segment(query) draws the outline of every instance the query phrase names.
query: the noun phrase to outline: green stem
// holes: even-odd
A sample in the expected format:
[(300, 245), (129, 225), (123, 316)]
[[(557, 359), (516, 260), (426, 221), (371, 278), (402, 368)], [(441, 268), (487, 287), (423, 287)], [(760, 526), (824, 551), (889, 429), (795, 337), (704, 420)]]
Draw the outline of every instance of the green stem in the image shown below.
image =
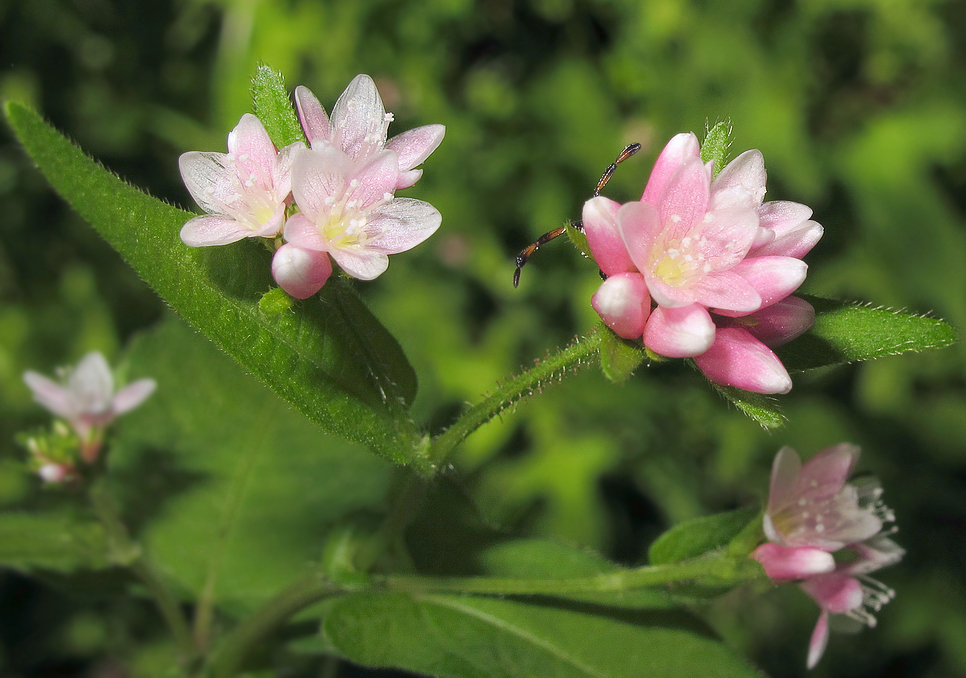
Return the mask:
[(252, 650), (262, 645), (262, 641), (293, 615), (306, 608), (327, 598), (344, 592), (343, 588), (319, 574), (313, 574), (286, 589), (266, 603), (231, 632), (216, 650), (211, 659), (209, 675), (213, 678), (230, 678), (238, 673)]
[(158, 607), (178, 646), (186, 667), (197, 658), (198, 653), (187, 621), (181, 610), (179, 602), (165, 585), (138, 544), (132, 541), (124, 525), (105, 485), (101, 482), (97, 482), (91, 487), (89, 496), (94, 510), (105, 530), (107, 538), (110, 559), (116, 564), (128, 567), (146, 588)]
[(583, 577), (554, 579), (473, 577), (434, 577), (415, 575), (393, 575), (374, 577), (373, 581), (390, 589), (415, 593), (448, 592), (467, 594), (520, 595), (534, 595), (555, 596), (571, 594), (614, 592), (687, 581), (700, 580), (721, 584), (734, 584), (761, 576), (760, 568), (749, 566), (750, 558), (728, 558), (715, 555), (667, 565), (648, 566)]
[(594, 332), (585, 337), (581, 338), (557, 353), (535, 362), (535, 366), (503, 383), (499, 384), (489, 396), (463, 413), (455, 423), (431, 442), (430, 457), (437, 466), (441, 466), (453, 450), (475, 430), (520, 400), (540, 390), (552, 381), (559, 380), (568, 372), (575, 372), (587, 363), (588, 359), (598, 352), (601, 341), (600, 332)]

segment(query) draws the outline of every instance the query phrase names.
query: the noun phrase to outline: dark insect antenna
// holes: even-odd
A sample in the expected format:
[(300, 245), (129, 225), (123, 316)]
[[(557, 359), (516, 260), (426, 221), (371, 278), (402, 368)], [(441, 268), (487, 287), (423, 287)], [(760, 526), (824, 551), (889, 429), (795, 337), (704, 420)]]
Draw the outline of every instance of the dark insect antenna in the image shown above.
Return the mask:
[[(522, 250), (516, 257), (516, 268), (513, 278), (513, 284), (516, 289), (518, 285), (522, 269), (538, 248), (562, 235), (566, 230), (568, 226), (561, 226), (542, 235), (533, 243)], [(641, 147), (641, 143), (633, 143), (626, 146), (617, 157), (604, 171), (597, 184), (593, 197), (598, 197), (613, 175), (619, 164), (639, 151)], [(570, 225), (578, 230), (582, 230), (582, 221), (572, 221)]]

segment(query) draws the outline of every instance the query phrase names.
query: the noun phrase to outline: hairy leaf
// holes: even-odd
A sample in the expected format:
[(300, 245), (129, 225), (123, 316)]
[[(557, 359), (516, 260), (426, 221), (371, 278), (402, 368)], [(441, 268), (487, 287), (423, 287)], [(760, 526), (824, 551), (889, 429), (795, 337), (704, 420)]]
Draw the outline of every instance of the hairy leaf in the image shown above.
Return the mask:
[(658, 537), (649, 549), (650, 564), (657, 565), (675, 563), (697, 557), (727, 545), (735, 537), (752, 521), (756, 519), (760, 511), (758, 507), (752, 506), (728, 512), (695, 518), (676, 525)]
[(98, 230), (169, 304), (216, 344), (311, 419), (329, 431), (363, 444), (399, 464), (420, 459), (412, 454), (416, 434), (404, 411), (415, 395), (416, 377), (397, 342), (344, 284), (332, 279), (320, 295), (287, 308), (269, 304), (276, 311), (268, 314), (258, 305), (264, 294), (272, 288), (268, 251), (251, 241), (215, 248), (189, 248), (180, 241), (179, 230), (192, 214), (166, 204), (134, 188), (97, 164), (29, 109), (12, 103), (6, 105), (6, 116), (23, 145), (58, 193)]
[(802, 370), (949, 346), (957, 340), (957, 332), (943, 320), (884, 308), (807, 296), (802, 297), (815, 307), (816, 317), (814, 325), (805, 335), (775, 350), (789, 370)]
[(252, 95), (256, 117), (260, 119), (274, 144), (278, 149), (298, 141), (306, 141), (285, 85), (283, 75), (266, 65), (260, 65), (252, 81)]
[(601, 369), (609, 381), (619, 384), (629, 378), (645, 359), (645, 352), (639, 344), (622, 339), (613, 331), (602, 324), (596, 329), (601, 335), (600, 355)]

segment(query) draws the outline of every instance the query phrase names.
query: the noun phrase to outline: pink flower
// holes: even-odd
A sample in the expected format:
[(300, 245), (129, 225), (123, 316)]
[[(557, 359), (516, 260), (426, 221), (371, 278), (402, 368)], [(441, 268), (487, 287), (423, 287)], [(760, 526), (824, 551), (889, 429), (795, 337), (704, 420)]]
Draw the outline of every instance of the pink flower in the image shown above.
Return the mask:
[(386, 111), (374, 82), (368, 75), (361, 74), (355, 77), (337, 101), (330, 120), (319, 101), (307, 87), (300, 86), (295, 89), (295, 99), (303, 129), (312, 147), (317, 148), (330, 145), (344, 152), (355, 163), (360, 166), (385, 149), (395, 152), (398, 160), (398, 174), (394, 191), (415, 185), (423, 171), (416, 168), (438, 147), (445, 133), (445, 126), (437, 124), (418, 127), (398, 135), (387, 141), (388, 127), (394, 116)]
[(388, 255), (408, 250), (422, 242), (436, 231), (442, 221), (439, 212), (429, 204), (415, 199), (393, 197), (399, 174), (398, 156), (393, 150), (382, 150), (369, 157), (360, 168), (348, 154), (332, 145), (324, 144), (316, 148), (297, 150), (293, 164), (292, 183), (295, 201), (301, 211), (290, 217), (285, 226), (284, 237), (287, 242), (305, 250), (328, 253), (349, 276), (370, 281), (388, 268)]
[(228, 137), (228, 153), (190, 152), (181, 155), (179, 162), (182, 177), (191, 195), (208, 215), (192, 218), (182, 228), (181, 237), (185, 244), (195, 247), (227, 244), (249, 237), (273, 237), (281, 231), (290, 199), (292, 152), (305, 145), (297, 142), (277, 152), (263, 125), (254, 115), (245, 114)]
[(779, 451), (773, 466), (769, 496), (764, 521), (764, 530), (769, 542), (758, 547), (752, 554), (772, 580), (779, 583), (802, 579), (800, 586), (822, 609), (810, 642), (807, 665), (811, 669), (819, 661), (828, 641), (830, 614), (841, 615), (867, 626), (875, 626), (873, 613), (894, 597), (894, 592), (866, 574), (899, 561), (905, 552), (882, 533), (884, 525), (894, 520), (893, 514), (881, 501), (881, 488), (875, 480), (846, 482), (858, 459), (859, 447), (841, 443), (823, 451), (803, 465), (795, 451), (787, 447)]
[[(748, 326), (775, 320), (762, 310), (786, 299), (804, 280), (807, 268), (801, 258), (822, 236), (821, 226), (810, 220), (811, 210), (792, 202), (763, 203), (766, 176), (760, 151), (748, 151), (729, 163), (713, 181), (711, 163), (702, 163), (697, 138), (692, 134), (676, 135), (660, 154), (640, 200), (622, 205), (599, 195), (585, 203), (582, 218), (591, 252), (607, 279), (591, 302), (606, 324), (625, 339), (640, 338), (652, 352), (671, 358), (702, 356), (718, 345), (699, 365), (712, 381), (765, 393), (787, 392), (792, 384), (778, 358), (740, 322), (725, 320), (763, 314), (744, 323)], [(797, 308), (782, 309), (771, 316), (795, 316), (792, 323), (801, 330), (801, 301)], [(719, 342), (720, 327), (741, 330), (725, 333)], [(781, 338), (789, 341), (792, 331), (784, 331)], [(620, 275), (620, 282), (610, 283), (610, 277)]]
[(137, 407), (154, 391), (156, 384), (152, 379), (141, 379), (115, 392), (113, 376), (104, 356), (97, 351), (86, 355), (73, 370), (63, 370), (59, 383), (32, 371), (24, 373), (24, 381), (32, 391), (36, 401), (55, 415), (66, 420), (81, 439), (82, 457), (89, 463), (95, 460), (99, 450), (103, 431), (116, 417)]
[(823, 654), (828, 642), (830, 623), (829, 615), (841, 615), (845, 618), (839, 623), (847, 628), (854, 628), (863, 626), (874, 627), (877, 622), (873, 613), (878, 611), (895, 596), (895, 592), (880, 582), (867, 576), (868, 573), (898, 562), (904, 555), (904, 550), (887, 537), (878, 537), (865, 542), (848, 546), (855, 560), (839, 565), (834, 572), (809, 577), (799, 585), (820, 607), (821, 613), (810, 640), (807, 664), (808, 669), (814, 668)]

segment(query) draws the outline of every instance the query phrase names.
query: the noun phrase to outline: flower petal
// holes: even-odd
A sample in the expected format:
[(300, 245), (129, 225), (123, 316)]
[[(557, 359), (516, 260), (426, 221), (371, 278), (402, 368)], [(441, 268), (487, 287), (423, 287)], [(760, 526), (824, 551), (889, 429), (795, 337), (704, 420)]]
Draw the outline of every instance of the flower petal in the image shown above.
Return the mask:
[(440, 124), (432, 124), (423, 126), (406, 131), (394, 137), (387, 142), (386, 148), (397, 153), (399, 160), (399, 167), (401, 171), (407, 171), (416, 167), (426, 160), (436, 149), (440, 144), (445, 134), (445, 126)]
[(262, 123), (255, 115), (247, 113), (242, 116), (239, 124), (228, 134), (228, 151), (235, 164), (234, 170), (242, 181), (260, 185), (263, 190), (272, 190), (274, 169), (276, 163), (277, 151)]
[(40, 374), (32, 371), (24, 372), (23, 379), (32, 392), (35, 401), (55, 415), (66, 419), (71, 419), (77, 414), (77, 410), (69, 391), (59, 384)]
[(115, 415), (119, 415), (125, 413), (134, 409), (144, 402), (156, 389), (156, 382), (152, 379), (141, 379), (130, 384), (119, 391), (115, 394), (112, 400), (112, 410)]
[(359, 207), (366, 209), (378, 203), (388, 201), (392, 196), (396, 185), (399, 172), (398, 159), (395, 153), (387, 150), (379, 152), (371, 157), (362, 168), (355, 172), (349, 183), (347, 198), (357, 203)]
[(331, 146), (324, 146), (320, 148), (295, 150), (292, 168), (292, 191), (295, 200), (301, 210), (310, 220), (315, 221), (330, 208), (332, 201), (341, 199), (347, 188), (353, 169), (352, 161), (346, 154)]
[(776, 235), (775, 240), (755, 250), (754, 255), (759, 256), (774, 255), (801, 258), (815, 246), (821, 238), (824, 232), (823, 227), (815, 221), (807, 220), (800, 223), (794, 228), (781, 235)]
[(187, 245), (193, 247), (215, 246), (228, 244), (239, 241), (247, 237), (258, 235), (243, 224), (233, 219), (217, 216), (201, 216), (190, 219), (182, 228), (180, 234), (181, 240)]
[(813, 326), (815, 317), (815, 311), (811, 304), (798, 297), (790, 296), (778, 302), (757, 311), (752, 314), (741, 319), (741, 325), (755, 337), (771, 348), (782, 345), (798, 337)]
[(822, 657), (826, 648), (829, 636), (828, 614), (824, 609), (821, 613), (811, 637), (809, 645), (807, 661), (807, 668), (810, 670), (814, 668)]
[(806, 277), (807, 265), (799, 259), (790, 257), (768, 256), (760, 256), (745, 259), (736, 265), (731, 271), (746, 279), (761, 297), (762, 306), (766, 306), (786, 298), (800, 286)]
[(372, 78), (363, 73), (355, 77), (336, 102), (331, 116), (332, 133), (331, 142), (337, 145), (354, 160), (363, 157), (374, 148), (381, 149), (385, 142), (387, 123), (384, 105)]
[(190, 151), (179, 156), (179, 169), (186, 187), (194, 200), (206, 213), (228, 216), (232, 206), (237, 205), (242, 198), (237, 187), (237, 178), (228, 155), (223, 153)]
[(835, 570), (836, 564), (832, 554), (817, 548), (809, 547), (788, 547), (769, 542), (758, 547), (752, 552), (751, 557), (758, 561), (763, 567), (768, 577), (775, 583), (781, 583), (806, 578), (817, 575), (829, 573)]
[(749, 207), (756, 208), (761, 204), (765, 194), (766, 174), (762, 153), (756, 149), (743, 152), (722, 169), (712, 184), (712, 204), (714, 208), (741, 207)]
[(319, 227), (302, 212), (298, 212), (290, 217), (286, 222), (283, 233), (284, 239), (288, 242), (301, 248), (319, 251), (329, 251), (329, 242), (321, 236)]
[(657, 204), (659, 217), (662, 227), (662, 235), (665, 242), (679, 241), (692, 233), (694, 229), (701, 228), (707, 211), (710, 192), (710, 183), (705, 167), (699, 158), (691, 158), (684, 161), (669, 181)]
[(606, 325), (621, 337), (628, 339), (641, 338), (650, 309), (650, 297), (643, 277), (638, 273), (616, 273), (607, 278), (592, 297), (591, 303)]
[(766, 535), (770, 540), (779, 543), (783, 541), (777, 533), (769, 529), (770, 522), (767, 516), (780, 510), (793, 500), (797, 479), (802, 467), (800, 457), (793, 448), (786, 446), (779, 450), (774, 460), (771, 475), (765, 527)]
[(684, 161), (691, 158), (700, 158), (700, 144), (696, 136), (692, 133), (680, 133), (673, 137), (658, 156), (649, 178), (641, 199), (643, 201), (655, 205), (659, 202), (666, 187), (675, 173)]
[(601, 271), (608, 276), (636, 270), (618, 228), (617, 214), (622, 205), (605, 197), (597, 196), (585, 202), (582, 211), (582, 226), (594, 259)]
[(114, 380), (110, 367), (102, 354), (95, 351), (84, 356), (69, 376), (67, 387), (73, 398), (83, 412), (97, 415), (109, 412), (111, 407), (111, 401), (114, 391)]
[(667, 357), (676, 358), (692, 357), (702, 354), (710, 348), (715, 338), (715, 326), (707, 310), (698, 304), (675, 308), (668, 308), (658, 305), (651, 313), (644, 330), (643, 343), (654, 352)]
[(366, 229), (370, 238), (366, 248), (385, 254), (393, 254), (409, 250), (429, 238), (441, 225), (441, 215), (433, 206), (426, 202), (409, 198), (395, 198), (371, 212)]
[(307, 87), (299, 85), (295, 90), (295, 101), (302, 128), (310, 144), (318, 142), (328, 142), (330, 138), (330, 123), (324, 108), (312, 92)]
[(743, 329), (731, 328), (722, 328), (717, 330), (714, 343), (708, 351), (694, 358), (695, 363), (708, 379), (716, 383), (758, 393), (771, 394), (786, 393), (791, 390), (792, 383), (787, 371), (773, 352)]
[(388, 255), (371, 249), (350, 250), (346, 249), (332, 249), (331, 256), (342, 269), (350, 276), (363, 280), (371, 280), (382, 274), (388, 267)]
[(281, 246), (273, 256), (272, 265), (273, 277), (282, 289), (290, 295), (298, 299), (306, 299), (320, 290), (332, 273), (332, 266), (329, 256), (326, 252), (306, 249), (288, 243)]

